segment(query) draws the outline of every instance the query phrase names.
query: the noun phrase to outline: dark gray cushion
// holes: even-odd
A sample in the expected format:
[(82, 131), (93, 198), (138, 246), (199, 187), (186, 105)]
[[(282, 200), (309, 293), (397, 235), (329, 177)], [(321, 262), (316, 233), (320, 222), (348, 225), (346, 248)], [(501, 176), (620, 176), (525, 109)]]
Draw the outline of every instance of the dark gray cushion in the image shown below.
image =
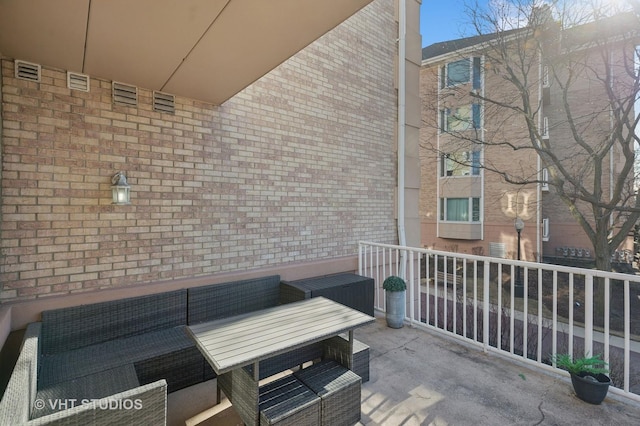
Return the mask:
[(190, 325), (250, 312), (279, 305), (280, 299), (280, 275), (252, 279), (192, 288), (188, 289), (188, 324)]
[(186, 325), (187, 313), (187, 290), (181, 290), (137, 297), (46, 311), (42, 312), (41, 353), (46, 354), (52, 354), (76, 349), (91, 345), (165, 329), (182, 325)]
[[(131, 364), (190, 348), (197, 352), (193, 340), (188, 336), (185, 326), (181, 326), (102, 343), (64, 352), (48, 355), (43, 355), (40, 360), (40, 369), (38, 375), (38, 389), (45, 388), (57, 383), (75, 379), (126, 364)], [(195, 364), (196, 368), (202, 364)]]

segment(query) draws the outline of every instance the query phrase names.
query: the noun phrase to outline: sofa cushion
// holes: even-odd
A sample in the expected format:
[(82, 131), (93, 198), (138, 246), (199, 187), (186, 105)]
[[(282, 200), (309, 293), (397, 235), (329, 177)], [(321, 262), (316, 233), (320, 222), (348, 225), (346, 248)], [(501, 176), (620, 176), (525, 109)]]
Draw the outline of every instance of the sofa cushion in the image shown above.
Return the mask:
[(86, 376), (123, 365), (130, 364), (189, 348), (197, 350), (194, 343), (188, 335), (185, 326), (180, 326), (126, 338), (118, 339), (77, 349), (50, 355), (43, 355), (40, 361), (41, 365), (38, 376), (38, 388), (46, 388), (54, 384)]
[(276, 306), (280, 303), (280, 275), (252, 279), (192, 288), (188, 289), (188, 324), (190, 325), (232, 316)]
[(186, 324), (187, 312), (187, 289), (105, 302), (96, 303), (46, 311), (42, 312), (42, 327), (41, 352), (46, 355), (72, 350), (96, 344), (174, 327)]

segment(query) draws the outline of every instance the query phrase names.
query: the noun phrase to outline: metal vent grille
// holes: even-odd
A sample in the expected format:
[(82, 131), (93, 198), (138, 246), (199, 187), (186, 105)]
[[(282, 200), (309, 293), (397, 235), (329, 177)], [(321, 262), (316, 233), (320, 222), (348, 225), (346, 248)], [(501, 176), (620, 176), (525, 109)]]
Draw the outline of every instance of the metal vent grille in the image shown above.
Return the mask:
[(174, 95), (158, 92), (153, 91), (153, 107), (155, 111), (163, 112), (173, 114), (175, 113), (175, 99)]
[(489, 254), (491, 257), (504, 258), (506, 257), (506, 244), (504, 243), (498, 243), (490, 242), (489, 245)]
[(89, 92), (90, 84), (89, 76), (87, 75), (76, 73), (71, 72), (67, 72), (67, 86), (69, 89), (82, 91)]
[(128, 85), (121, 83), (113, 82), (112, 86), (113, 94), (113, 99), (114, 103), (122, 105), (133, 106), (137, 106), (137, 87)]
[(40, 82), (41, 74), (41, 66), (38, 64), (28, 62), (19, 60), (15, 60), (15, 78), (25, 80), (36, 82)]

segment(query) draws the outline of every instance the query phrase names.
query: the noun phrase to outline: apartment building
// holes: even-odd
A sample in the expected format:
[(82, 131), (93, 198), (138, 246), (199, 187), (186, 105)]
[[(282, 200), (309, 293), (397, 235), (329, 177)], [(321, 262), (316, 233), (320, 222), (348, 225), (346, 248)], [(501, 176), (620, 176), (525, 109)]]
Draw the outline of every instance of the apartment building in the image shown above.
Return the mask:
[[(524, 28), (437, 43), (424, 48), (420, 80), (423, 119), (420, 136), (421, 186), (420, 208), (423, 246), (443, 250), (516, 258), (518, 250), (518, 233), (516, 221), (520, 224), (521, 259), (575, 262), (594, 258), (596, 249), (557, 190), (578, 191), (578, 184), (602, 194), (602, 200), (617, 196), (618, 177), (626, 172), (625, 144), (633, 146), (632, 137), (601, 152), (598, 165), (588, 160), (589, 152), (596, 153), (615, 129), (608, 87), (623, 98), (633, 89), (634, 76), (628, 72), (633, 63), (637, 22), (634, 16), (619, 16), (562, 29), (560, 24), (548, 16)], [(593, 224), (593, 215), (589, 217), (590, 205), (576, 197), (575, 207)], [(619, 227), (620, 215), (613, 215), (608, 222), (613, 230)], [(624, 192), (620, 205), (633, 199), (633, 192)], [(631, 248), (626, 238), (619, 250)], [(633, 172), (621, 184), (632, 183)], [(562, 167), (568, 175), (564, 177), (557, 167)]]

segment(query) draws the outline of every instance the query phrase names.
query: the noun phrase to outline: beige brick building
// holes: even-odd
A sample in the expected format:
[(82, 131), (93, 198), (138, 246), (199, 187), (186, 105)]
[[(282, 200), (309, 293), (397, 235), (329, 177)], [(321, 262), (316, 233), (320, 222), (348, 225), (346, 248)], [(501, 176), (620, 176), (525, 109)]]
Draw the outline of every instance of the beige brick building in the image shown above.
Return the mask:
[[(85, 55), (86, 64), (95, 64), (96, 74), (55, 64), (72, 52), (60, 51), (54, 56), (6, 31), (0, 34), (2, 113), (0, 136), (2, 144), (2, 200), (0, 278), (0, 302), (10, 310), (3, 311), (3, 330), (22, 327), (46, 308), (70, 305), (275, 273), (289, 279), (357, 270), (358, 240), (397, 243), (398, 130), (402, 127), (406, 140), (405, 220), (409, 244), (419, 245), (418, 192), (418, 135), (420, 108), (417, 93), (420, 62), (419, 1), (406, 1), (406, 54), (399, 80), (398, 1), (379, 0), (329, 4), (308, 1), (308, 16), (296, 8), (278, 11), (274, 19), (292, 18), (286, 44), (282, 39), (283, 27), (255, 28), (243, 38), (211, 36), (210, 48), (222, 55), (184, 61), (164, 84), (155, 85), (155, 73), (144, 74), (154, 56), (137, 58), (125, 81), (126, 60), (117, 71), (97, 59), (112, 54), (107, 44)], [(111, 177), (120, 170), (127, 175), (132, 203), (125, 205), (112, 204)], [(406, 88), (405, 122), (399, 125), (398, 88)], [(114, 93), (119, 89), (137, 90), (136, 100), (119, 101)], [(69, 87), (69, 71), (89, 85), (78, 90)], [(16, 64), (39, 73), (38, 81), (20, 76)], [(237, 13), (244, 19), (223, 27), (227, 31), (250, 31), (241, 25), (248, 16)], [(254, 45), (274, 39), (266, 51), (251, 50)], [(269, 22), (269, 8), (250, 18)], [(164, 48), (149, 42), (139, 55)], [(169, 94), (169, 110), (163, 110), (159, 95)], [(3, 10), (15, 14), (12, 19), (25, 18), (25, 10)], [(98, 30), (94, 40), (111, 40)], [(112, 34), (127, 49), (123, 34)], [(175, 19), (187, 12), (176, 6)], [(173, 45), (167, 45), (164, 53), (171, 56)], [(207, 43), (208, 32), (199, 42)]]
[[(552, 174), (538, 150), (532, 148), (532, 137), (543, 147), (547, 146), (578, 181), (593, 181), (594, 173), (601, 177), (603, 198), (611, 197), (616, 175), (625, 167), (621, 147), (615, 146), (603, 154), (602, 169), (589, 168), (572, 135), (560, 85), (567, 77), (566, 71), (550, 76), (549, 69), (562, 70), (564, 61), (586, 64), (573, 81), (567, 98), (581, 137), (592, 147), (600, 145), (612, 131), (611, 110), (604, 84), (599, 84), (595, 75), (604, 75), (601, 57), (604, 48), (585, 36), (607, 39), (617, 24), (613, 22), (586, 24), (563, 31), (552, 25), (541, 36), (529, 28), (438, 43), (424, 48), (420, 82), (420, 91), (423, 104), (423, 119), (420, 136), (422, 175), (420, 208), (422, 224), (422, 246), (436, 249), (517, 258), (517, 232), (514, 225), (516, 218), (522, 219), (525, 225), (522, 231), (522, 259), (532, 260), (560, 258), (575, 260), (594, 259), (594, 247), (566, 204), (561, 201), (551, 181)], [(629, 60), (633, 63), (634, 44), (624, 40), (617, 45), (608, 45), (612, 78), (621, 93), (629, 88), (634, 76), (627, 75)], [(496, 57), (504, 52), (524, 64), (528, 72), (517, 77), (527, 82), (528, 114), (515, 113), (508, 106), (522, 106), (521, 94), (506, 79), (508, 75)], [(579, 208), (588, 211), (589, 207), (578, 201)], [(628, 240), (619, 249), (631, 248)], [(532, 128), (528, 127), (526, 117), (531, 120)], [(612, 218), (611, 226), (616, 227), (618, 223)]]

